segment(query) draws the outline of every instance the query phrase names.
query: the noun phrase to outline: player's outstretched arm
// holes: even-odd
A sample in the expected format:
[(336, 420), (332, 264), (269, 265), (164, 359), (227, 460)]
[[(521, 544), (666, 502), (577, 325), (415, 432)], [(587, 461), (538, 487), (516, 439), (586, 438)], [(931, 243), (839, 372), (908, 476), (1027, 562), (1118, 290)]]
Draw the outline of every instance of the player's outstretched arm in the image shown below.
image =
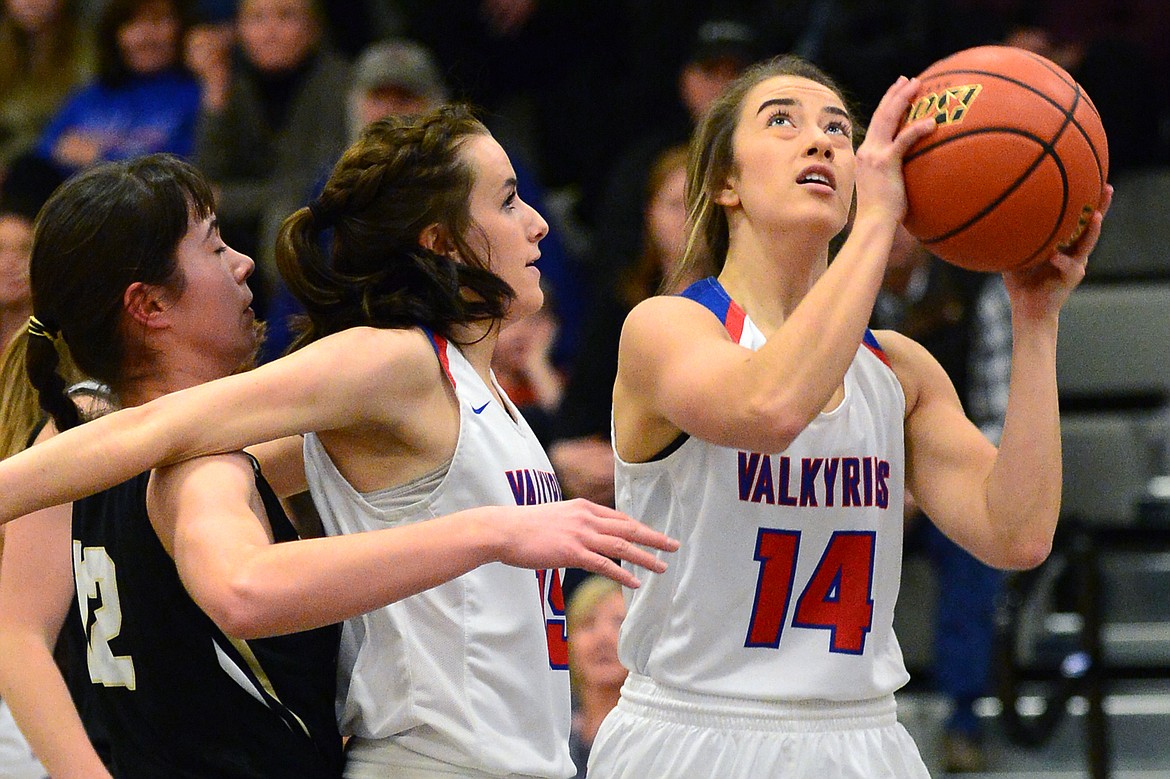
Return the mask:
[(632, 588), (639, 585), (638, 579), (608, 558), (613, 557), (657, 573), (667, 566), (650, 550), (675, 551), (678, 543), (617, 511), (581, 500), (526, 506), (496, 506), (471, 509), (443, 517), (383, 530), (276, 544), (270, 542), (264, 510), (256, 490), (250, 461), (238, 453), (194, 459), (154, 473), (148, 494), (148, 511), (164, 546), (171, 553), (191, 596), (227, 634), (245, 639), (304, 630), (346, 619), (426, 590), (489, 562), (500, 562), (525, 568), (579, 567), (606, 575)]
[(0, 523), (45, 507), (73, 501), (115, 485), (151, 468), (206, 454), (229, 451), (299, 433), (338, 429), (356, 425), (392, 427), (397, 420), (419, 412), (413, 402), (439, 382), (438, 365), (424, 335), (416, 331), (355, 328), (332, 335), (258, 369), (177, 391), (141, 406), (125, 409), (64, 432), (0, 463)]

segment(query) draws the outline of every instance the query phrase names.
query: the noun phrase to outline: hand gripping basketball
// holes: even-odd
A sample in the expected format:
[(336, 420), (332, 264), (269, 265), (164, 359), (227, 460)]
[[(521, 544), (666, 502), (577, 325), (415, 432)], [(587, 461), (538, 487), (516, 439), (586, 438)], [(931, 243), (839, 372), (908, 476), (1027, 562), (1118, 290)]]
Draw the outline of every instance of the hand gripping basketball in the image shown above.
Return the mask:
[(1027, 267), (1048, 260), (1056, 249), (1073, 246), (1100, 205), (1108, 174), (1108, 145), (1100, 117), (1090, 98), (1067, 72), (1043, 57), (1015, 47), (985, 46), (964, 50), (933, 64), (918, 77), (922, 86), (907, 115), (907, 121), (933, 116), (938, 129), (911, 147), (905, 156), (903, 167), (908, 203), (905, 227), (931, 251), (950, 263), (974, 270), (999, 272)]

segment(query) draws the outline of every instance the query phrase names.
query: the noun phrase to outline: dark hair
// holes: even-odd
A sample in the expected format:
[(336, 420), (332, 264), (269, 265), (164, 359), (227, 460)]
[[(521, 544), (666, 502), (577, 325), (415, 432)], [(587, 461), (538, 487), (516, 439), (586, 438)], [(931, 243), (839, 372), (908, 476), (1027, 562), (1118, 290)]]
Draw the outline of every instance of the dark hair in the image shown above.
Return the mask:
[(0, 215), (11, 214), (22, 218), (31, 224), (35, 219), (40, 209), (55, 189), (65, 180), (66, 176), (56, 164), (49, 160), (29, 152), (20, 155), (12, 160), (0, 188)]
[[(133, 282), (160, 285), (180, 295), (184, 284), (175, 253), (193, 218), (203, 220), (215, 211), (212, 191), (203, 176), (189, 164), (172, 155), (156, 154), (125, 162), (100, 164), (66, 181), (45, 204), (35, 225), (30, 264), (30, 279), (34, 316), (52, 333), (59, 333), (80, 371), (118, 391), (125, 387), (130, 349), (123, 324), (123, 295)], [(79, 423), (76, 407), (66, 396), (66, 381), (57, 373), (58, 353), (50, 338), (29, 336), (27, 352), (27, 372), (42, 405), (62, 431)]]
[(182, 41), (190, 22), (188, 8), (190, 4), (177, 0), (107, 0), (97, 21), (96, 30), (97, 68), (99, 82), (108, 87), (118, 87), (132, 79), (134, 75), (123, 58), (118, 42), (118, 31), (136, 16), (144, 6), (156, 3), (162, 3), (168, 6), (177, 23), (175, 68), (182, 68)]
[[(514, 294), (510, 286), (489, 270), (490, 257), (479, 257), (466, 241), (469, 232), (480, 228), (471, 220), (469, 198), (475, 175), (460, 150), (468, 139), (490, 133), (466, 106), (452, 104), (417, 117), (391, 117), (371, 123), (337, 163), (318, 200), (285, 219), (278, 236), (275, 255), (278, 267), (291, 292), (304, 305), (308, 320), (293, 345), (294, 349), (331, 333), (359, 325), (387, 328), (425, 327), (451, 339), (453, 326), (502, 318)], [(438, 224), (462, 261), (427, 250), (419, 242), (423, 229)], [(321, 248), (320, 234), (327, 228), (334, 230), (329, 258)]]
[(726, 257), (729, 241), (729, 227), (725, 210), (714, 200), (735, 168), (733, 137), (745, 99), (749, 91), (764, 80), (779, 76), (793, 76), (808, 79), (829, 88), (841, 98), (853, 119), (854, 129), (853, 142), (855, 147), (860, 141), (863, 131), (846, 93), (833, 79), (816, 66), (796, 55), (782, 55), (753, 65), (742, 73), (710, 107), (691, 138), (686, 194), (690, 232), (683, 258), (664, 287), (672, 292), (689, 282), (719, 272)]

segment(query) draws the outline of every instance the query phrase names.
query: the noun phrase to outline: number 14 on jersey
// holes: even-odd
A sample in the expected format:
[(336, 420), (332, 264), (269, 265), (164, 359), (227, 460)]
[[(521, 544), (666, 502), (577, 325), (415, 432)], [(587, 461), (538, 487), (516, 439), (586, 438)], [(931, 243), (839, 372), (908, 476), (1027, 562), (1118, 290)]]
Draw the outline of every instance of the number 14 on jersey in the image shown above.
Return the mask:
[[(862, 654), (865, 640), (872, 626), (873, 611), (872, 588), (875, 547), (875, 531), (835, 531), (829, 539), (812, 574), (804, 584), (792, 609), (791, 627), (797, 629), (813, 629), (829, 631), (828, 650), (835, 653)], [(798, 555), (810, 553), (801, 549), (801, 532), (797, 531), (761, 528), (758, 533), (754, 559), (760, 564), (754, 603), (744, 647), (778, 648), (783, 637), (796, 582)]]

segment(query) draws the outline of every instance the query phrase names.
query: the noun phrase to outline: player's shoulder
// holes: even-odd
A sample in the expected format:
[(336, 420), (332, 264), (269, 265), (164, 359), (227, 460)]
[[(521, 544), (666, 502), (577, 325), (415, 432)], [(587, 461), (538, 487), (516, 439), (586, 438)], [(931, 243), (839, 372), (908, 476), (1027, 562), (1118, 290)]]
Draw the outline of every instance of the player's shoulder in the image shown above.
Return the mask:
[(431, 381), (437, 374), (436, 344), (423, 330), (416, 328), (384, 328), (357, 326), (329, 335), (305, 347), (304, 351), (313, 357), (314, 370), (322, 371), (332, 379), (360, 385), (371, 383), (371, 389), (408, 386), (419, 381)]
[(667, 338), (674, 337), (689, 337), (706, 333), (726, 335), (725, 328), (717, 316), (703, 303), (681, 295), (659, 295), (648, 298), (636, 305), (627, 318), (623, 333)]
[(346, 352), (359, 356), (383, 360), (404, 359), (424, 353), (433, 354), (434, 349), (431, 338), (421, 328), (382, 328), (370, 326), (355, 326), (336, 332), (318, 340), (314, 345), (328, 349), (334, 353)]
[(883, 352), (890, 367), (901, 384), (908, 400), (916, 395), (921, 387), (941, 383), (949, 383), (949, 379), (940, 363), (924, 346), (906, 335), (893, 330), (872, 330), (872, 336)]
[(892, 366), (898, 363), (912, 363), (920, 359), (924, 355), (929, 356), (929, 352), (920, 344), (904, 334), (894, 330), (873, 330), (869, 332), (874, 342), (889, 359)]

